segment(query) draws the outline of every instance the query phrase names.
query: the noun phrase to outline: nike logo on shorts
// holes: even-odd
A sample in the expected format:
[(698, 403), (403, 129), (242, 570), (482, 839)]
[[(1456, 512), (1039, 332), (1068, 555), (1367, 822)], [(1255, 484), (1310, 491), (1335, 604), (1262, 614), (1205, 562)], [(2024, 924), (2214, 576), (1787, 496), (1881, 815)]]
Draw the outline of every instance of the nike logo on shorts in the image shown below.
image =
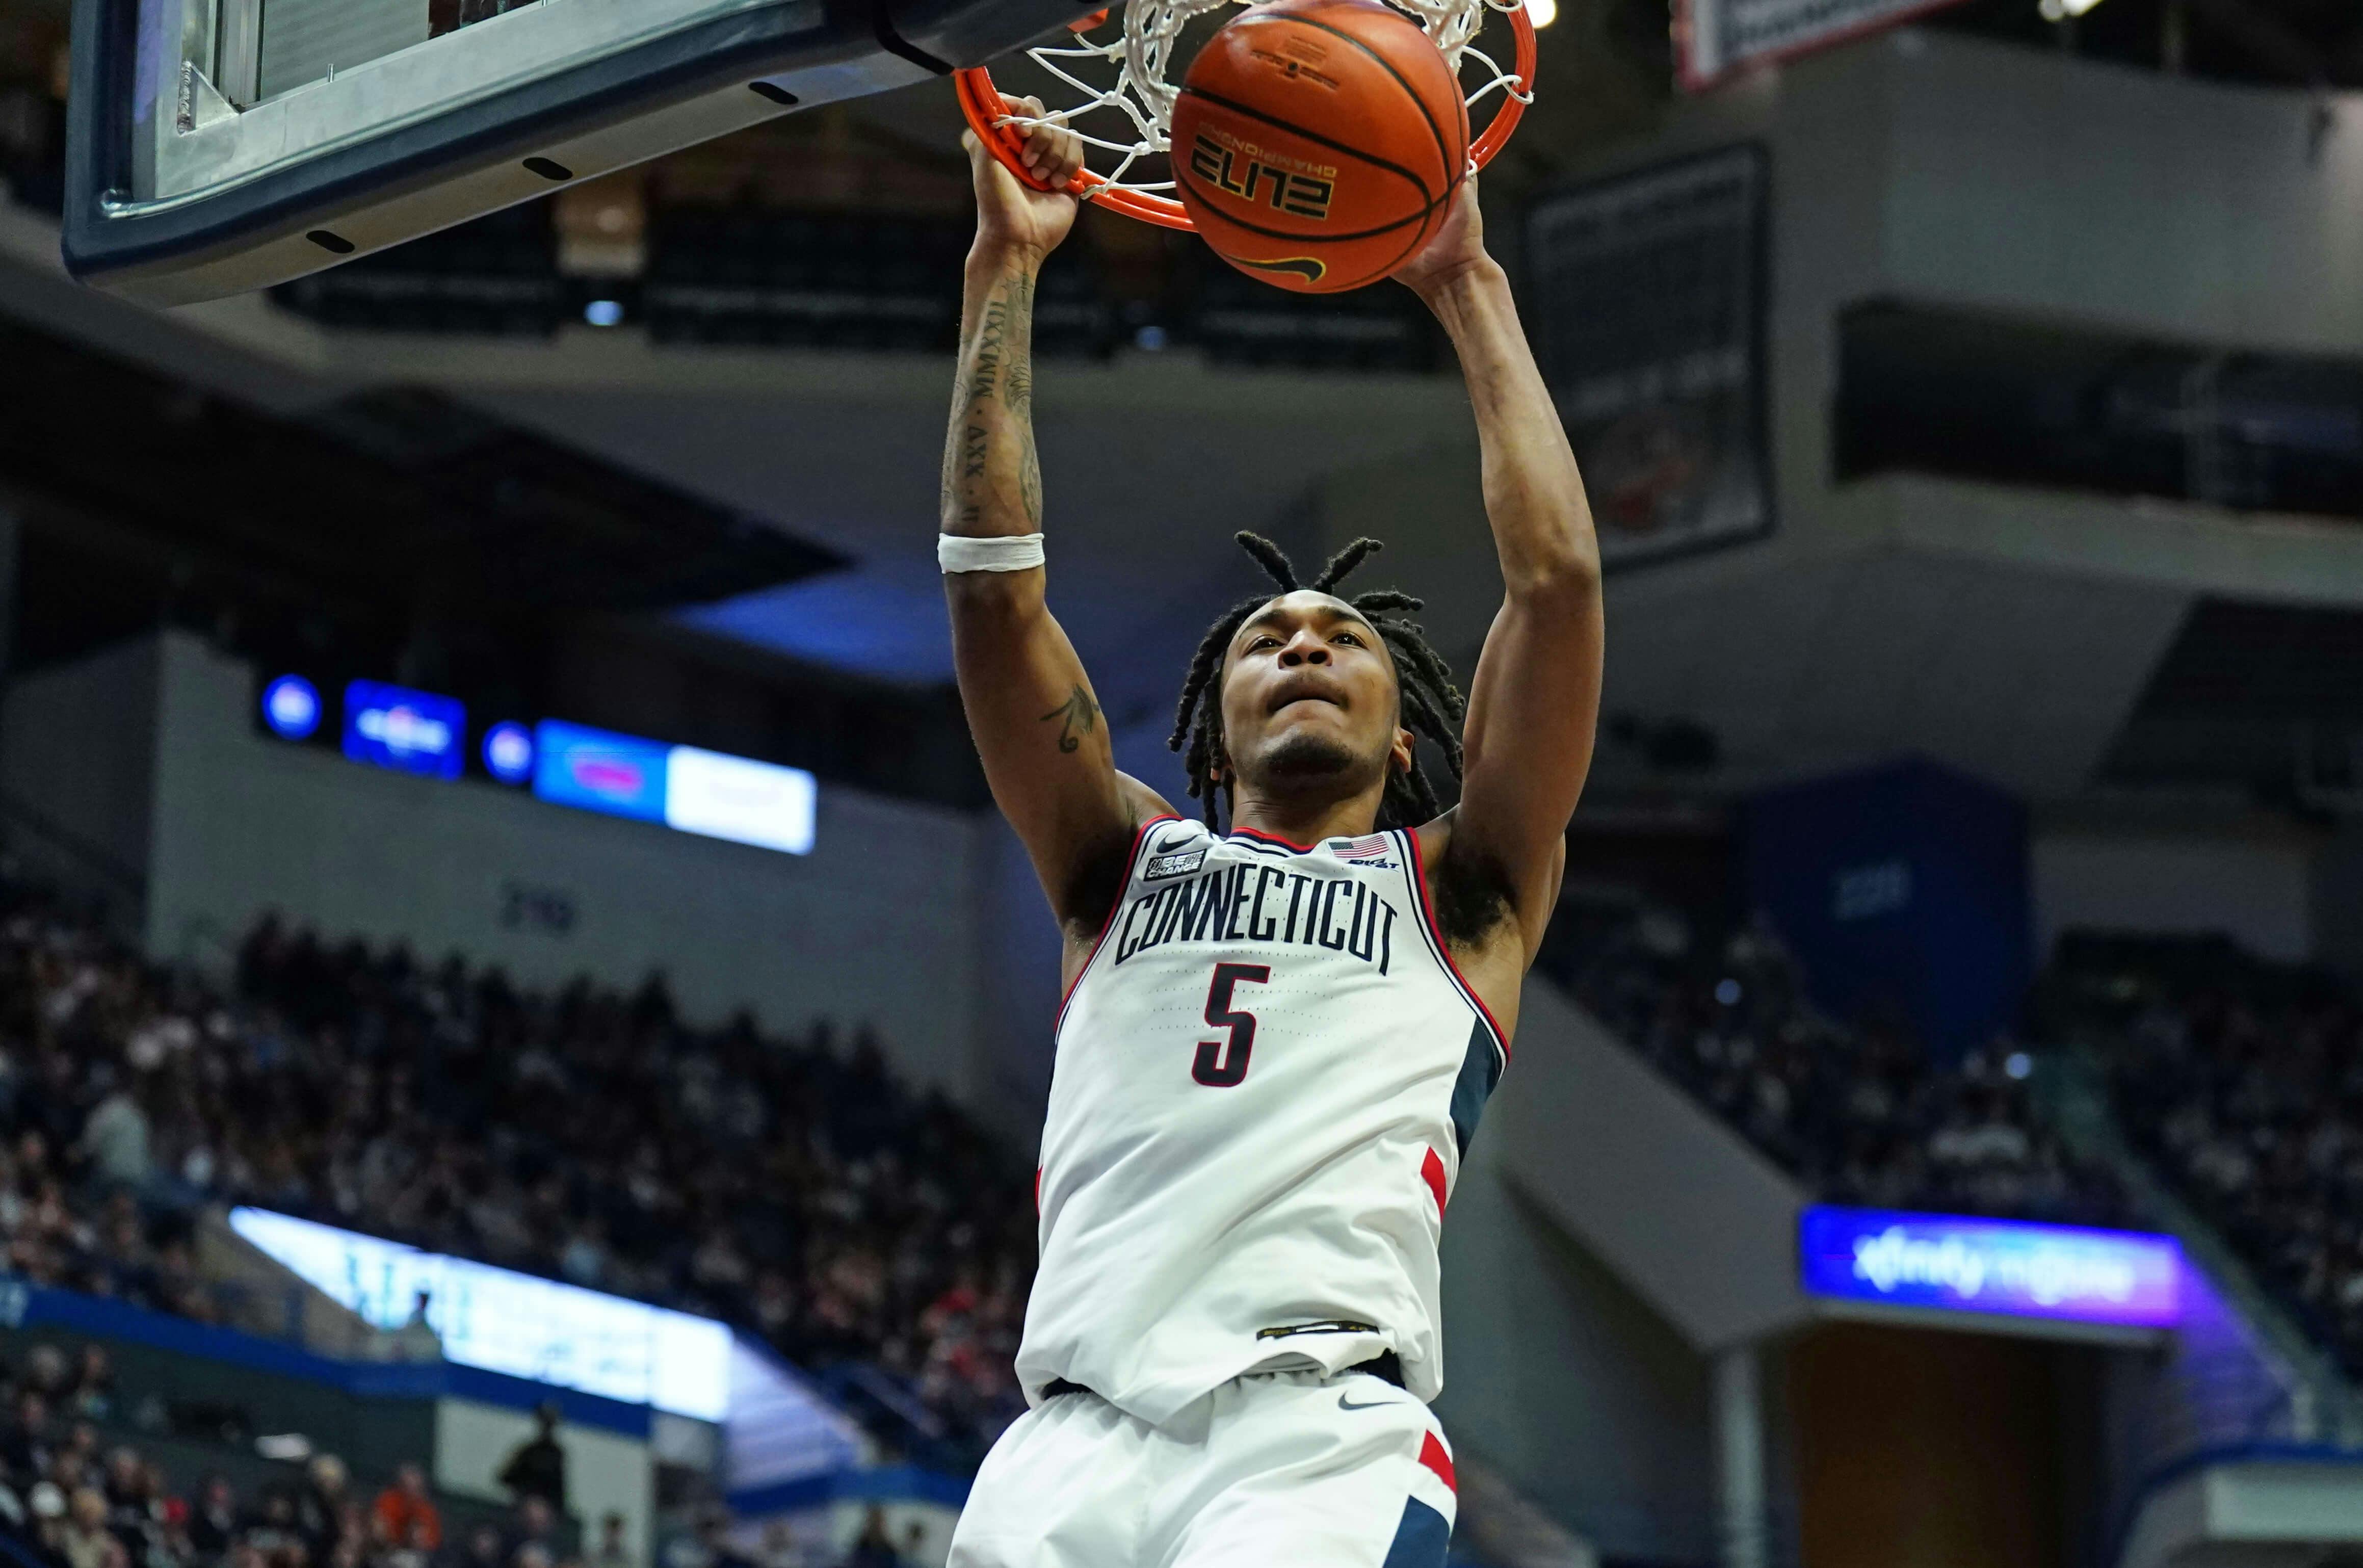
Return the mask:
[(1387, 1407), (1400, 1402), (1390, 1399), (1375, 1400), (1358, 1404), (1351, 1401), (1348, 1395), (1341, 1392), (1338, 1403), (1340, 1409), (1351, 1411)]

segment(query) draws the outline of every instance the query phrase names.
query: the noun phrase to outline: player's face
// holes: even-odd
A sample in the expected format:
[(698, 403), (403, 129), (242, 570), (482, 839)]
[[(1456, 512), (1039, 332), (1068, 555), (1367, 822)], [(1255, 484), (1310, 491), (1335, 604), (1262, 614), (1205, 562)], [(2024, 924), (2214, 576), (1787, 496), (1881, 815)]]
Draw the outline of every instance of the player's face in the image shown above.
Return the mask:
[(1313, 795), (1342, 799), (1359, 794), (1410, 762), (1411, 737), (1399, 727), (1399, 689), (1392, 658), (1370, 624), (1343, 602), (1325, 594), (1302, 589), (1274, 599), (1235, 633), (1226, 656), (1222, 699), (1224, 728), (1230, 765), (1241, 780), (1265, 795)]

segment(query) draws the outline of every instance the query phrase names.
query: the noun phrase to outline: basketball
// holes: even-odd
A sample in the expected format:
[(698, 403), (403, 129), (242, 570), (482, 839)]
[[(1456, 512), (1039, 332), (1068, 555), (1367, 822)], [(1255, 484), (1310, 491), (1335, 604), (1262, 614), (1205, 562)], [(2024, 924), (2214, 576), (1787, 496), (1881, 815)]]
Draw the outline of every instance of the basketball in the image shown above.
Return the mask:
[(1468, 112), (1459, 82), (1437, 48), (1412, 17), (1376, 0), (1278, 0), (1243, 12), (1218, 30), (1192, 62), (1173, 111), (1170, 136), (1178, 195), (1201, 235), (1230, 265), (1291, 291), (1328, 294), (1359, 288), (1386, 277), (1432, 238), (1468, 168)]

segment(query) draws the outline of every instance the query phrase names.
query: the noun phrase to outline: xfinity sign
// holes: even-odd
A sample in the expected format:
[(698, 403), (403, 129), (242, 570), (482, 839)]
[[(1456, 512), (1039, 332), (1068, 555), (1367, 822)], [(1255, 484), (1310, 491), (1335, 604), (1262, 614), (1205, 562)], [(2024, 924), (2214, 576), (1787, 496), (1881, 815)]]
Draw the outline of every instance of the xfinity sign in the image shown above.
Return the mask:
[(1803, 1211), (1799, 1225), (1801, 1284), (1808, 1294), (1843, 1300), (2146, 1328), (2171, 1328), (2180, 1320), (2182, 1259), (2173, 1240), (2155, 1235), (1976, 1218), (1820, 1206)]

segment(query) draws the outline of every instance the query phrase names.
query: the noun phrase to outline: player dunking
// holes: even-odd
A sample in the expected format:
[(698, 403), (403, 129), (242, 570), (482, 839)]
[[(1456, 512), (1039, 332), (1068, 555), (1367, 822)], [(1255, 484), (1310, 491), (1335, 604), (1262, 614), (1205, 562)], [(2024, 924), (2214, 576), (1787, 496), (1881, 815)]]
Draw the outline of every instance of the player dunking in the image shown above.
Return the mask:
[[(941, 553), (964, 706), (996, 800), (1026, 845), (1065, 935), (1063, 1006), (1038, 1179), (1040, 1260), (1016, 1367), (1031, 1405), (984, 1462), (950, 1551), (957, 1568), (1441, 1568), (1455, 1507), (1450, 1452), (1426, 1405), (1442, 1387), (1437, 1259), (1444, 1210), (1479, 1111), (1507, 1061), (1523, 980), (1558, 894), (1564, 839), (1592, 749), (1603, 642), (1596, 542), (1577, 469), (1465, 187), (1440, 234), (1395, 274), (1430, 306), (1458, 349), (1481, 438), (1483, 493), (1505, 589), (1464, 709), (1446, 667), (1400, 614), (1418, 602), (1392, 592), (1343, 599), (1328, 591), (1375, 546), (1360, 540), (1305, 586), (1269, 543), (1241, 536), (1280, 586), (1217, 621), (1187, 676), (1176, 734), (1206, 822), (1183, 821), (1153, 790), (1117, 771), (1090, 682), (1045, 601), (1041, 484), (1031, 427), (1030, 314), (1037, 267), (1072, 225), (1075, 201), (1027, 188), (970, 139), (980, 224), (967, 268), (960, 366), (943, 471)], [(1028, 137), (1026, 162), (1057, 188), (1081, 156), (1072, 133), (1044, 128)], [(1416, 737), (1432, 740), (1462, 774), (1459, 806), (1440, 813), (1415, 756)]]

